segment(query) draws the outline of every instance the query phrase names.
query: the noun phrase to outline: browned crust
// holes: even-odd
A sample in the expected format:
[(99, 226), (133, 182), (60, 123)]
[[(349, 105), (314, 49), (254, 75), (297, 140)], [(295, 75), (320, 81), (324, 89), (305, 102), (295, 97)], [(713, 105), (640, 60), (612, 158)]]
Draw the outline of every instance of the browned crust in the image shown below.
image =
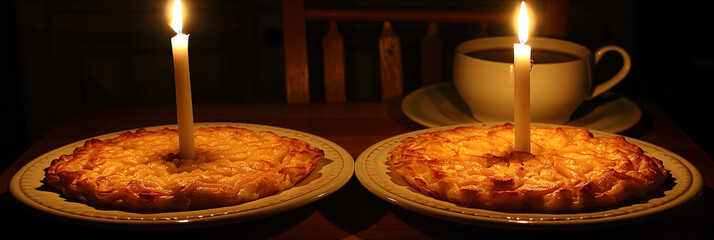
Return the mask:
[(419, 191), (430, 196), (469, 207), (511, 212), (530, 212), (553, 213), (578, 212), (614, 207), (626, 201), (645, 198), (659, 187), (667, 177), (667, 172), (660, 160), (646, 155), (642, 149), (619, 136), (612, 138), (595, 138), (588, 130), (577, 128), (533, 128), (531, 132), (532, 153), (513, 152), (514, 127), (510, 123), (489, 128), (461, 127), (453, 129), (422, 134), (408, 138), (392, 150), (388, 162), (396, 173), (404, 178), (406, 182)]
[(178, 159), (178, 136), (176, 130), (167, 128), (151, 131), (140, 129), (134, 132), (126, 132), (115, 138), (104, 140), (87, 140), (84, 145), (75, 149), (72, 154), (64, 155), (52, 162), (45, 175), (46, 183), (68, 197), (93, 205), (107, 208), (138, 212), (162, 212), (201, 209), (239, 204), (277, 193), (290, 187), (302, 180), (313, 170), (317, 162), (324, 157), (323, 151), (300, 140), (279, 136), (269, 131), (255, 132), (247, 129), (227, 126), (199, 128), (194, 132), (197, 155), (195, 159)]

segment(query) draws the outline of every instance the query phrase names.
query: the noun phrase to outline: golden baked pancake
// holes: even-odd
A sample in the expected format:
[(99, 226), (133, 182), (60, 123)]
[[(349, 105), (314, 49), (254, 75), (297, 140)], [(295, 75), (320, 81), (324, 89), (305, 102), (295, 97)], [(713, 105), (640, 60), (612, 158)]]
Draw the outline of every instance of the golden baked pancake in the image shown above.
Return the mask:
[(658, 189), (667, 177), (667, 172), (660, 160), (646, 155), (640, 147), (626, 141), (623, 137), (605, 138), (594, 137), (588, 130), (577, 128), (552, 128), (536, 127), (531, 130), (531, 153), (513, 151), (515, 134), (512, 123), (488, 128), (464, 127), (422, 134), (405, 139), (402, 143), (390, 151), (388, 162), (395, 173), (401, 176), (406, 182), (419, 191), (432, 197), (470, 207), (509, 212), (574, 213), (616, 207), (624, 202), (646, 198)]
[(324, 156), (323, 150), (312, 147), (304, 141), (280, 136), (268, 131), (255, 132), (247, 129), (235, 127), (205, 127), (194, 130), (196, 153), (196, 159), (178, 159), (178, 131), (169, 128), (152, 131), (141, 129), (134, 132), (125, 132), (114, 138), (105, 140), (87, 140), (84, 145), (75, 149), (71, 155), (64, 155), (52, 162), (45, 175), (47, 184), (67, 196), (92, 205), (135, 212), (162, 212), (201, 209), (239, 204), (277, 193), (294, 185), (307, 176)]

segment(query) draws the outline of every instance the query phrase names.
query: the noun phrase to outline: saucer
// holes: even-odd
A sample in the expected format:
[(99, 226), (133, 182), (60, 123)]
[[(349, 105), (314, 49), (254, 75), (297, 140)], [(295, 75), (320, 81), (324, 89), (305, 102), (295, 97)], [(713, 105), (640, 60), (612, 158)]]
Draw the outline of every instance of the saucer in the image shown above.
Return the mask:
[[(426, 127), (436, 127), (461, 124), (476, 123), (480, 122), (471, 116), (470, 109), (460, 97), (458, 92), (452, 82), (446, 82), (423, 87), (410, 93), (402, 100), (401, 107), (403, 112), (412, 120)], [(642, 116), (642, 111), (635, 103), (625, 97), (617, 95), (611, 92), (606, 92), (596, 99), (585, 102), (574, 113), (571, 120), (566, 125), (614, 133), (618, 133), (628, 129), (638, 123)]]

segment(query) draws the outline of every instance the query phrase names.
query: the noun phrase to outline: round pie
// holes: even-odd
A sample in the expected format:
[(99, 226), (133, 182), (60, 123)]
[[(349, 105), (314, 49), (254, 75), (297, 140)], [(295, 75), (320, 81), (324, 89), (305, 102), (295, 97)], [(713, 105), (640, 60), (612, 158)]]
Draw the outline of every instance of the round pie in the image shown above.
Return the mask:
[(595, 137), (587, 129), (564, 127), (555, 128), (537, 127), (531, 129), (531, 152), (514, 151), (514, 128), (511, 123), (488, 128), (464, 127), (426, 133), (407, 138), (399, 145), (390, 151), (391, 156), (387, 160), (393, 172), (400, 176), (415, 189), (432, 197), (469, 207), (508, 212), (569, 213), (590, 211), (616, 207), (626, 202), (642, 200), (659, 191), (668, 174), (660, 160), (646, 155), (640, 147), (626, 141), (624, 137), (601, 138)]
[(303, 141), (277, 135), (268, 131), (255, 132), (245, 128), (216, 126), (194, 129), (196, 157), (192, 159), (178, 158), (178, 130), (168, 128), (151, 131), (140, 129), (123, 133), (114, 138), (103, 140), (93, 139), (86, 141), (84, 145), (75, 149), (71, 155), (64, 155), (52, 162), (45, 175), (46, 183), (66, 196), (99, 207), (136, 212), (163, 212), (202, 209), (239, 204), (277, 193), (294, 185), (307, 176), (324, 156), (323, 151)]

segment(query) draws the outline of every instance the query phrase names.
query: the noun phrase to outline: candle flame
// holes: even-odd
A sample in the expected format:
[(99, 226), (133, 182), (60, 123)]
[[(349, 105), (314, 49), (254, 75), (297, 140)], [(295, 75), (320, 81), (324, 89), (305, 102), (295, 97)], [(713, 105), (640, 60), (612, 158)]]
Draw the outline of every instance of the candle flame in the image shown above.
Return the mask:
[(179, 0), (174, 0), (174, 2), (172, 12), (172, 19), (171, 26), (177, 34), (178, 33), (182, 33), (182, 12), (181, 1)]
[(523, 0), (522, 2), (518, 19), (518, 33), (519, 39), (521, 44), (523, 44), (528, 40), (529, 30), (529, 21), (525, 3)]

